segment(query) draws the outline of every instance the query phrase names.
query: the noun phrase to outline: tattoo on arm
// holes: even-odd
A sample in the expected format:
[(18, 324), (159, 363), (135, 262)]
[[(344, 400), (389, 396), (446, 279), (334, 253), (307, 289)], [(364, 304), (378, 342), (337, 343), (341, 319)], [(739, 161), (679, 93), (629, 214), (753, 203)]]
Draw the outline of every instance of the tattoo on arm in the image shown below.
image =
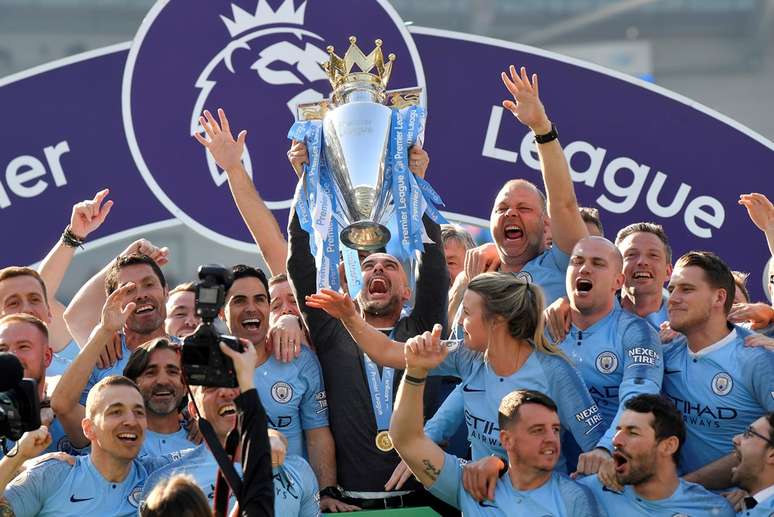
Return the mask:
[(8, 501), (4, 496), (0, 496), (0, 517), (15, 517), (15, 514), (11, 505)]
[(425, 465), (424, 472), (432, 481), (436, 481), (441, 472), (438, 468), (437, 468), (427, 459), (423, 459), (422, 462)]

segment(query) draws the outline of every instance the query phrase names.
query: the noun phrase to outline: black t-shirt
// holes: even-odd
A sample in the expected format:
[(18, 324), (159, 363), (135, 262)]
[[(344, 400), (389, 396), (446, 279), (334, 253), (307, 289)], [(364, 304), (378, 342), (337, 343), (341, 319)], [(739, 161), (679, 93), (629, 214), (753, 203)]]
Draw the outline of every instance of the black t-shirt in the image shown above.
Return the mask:
[[(292, 217), (288, 228), (289, 240), (288, 275), (300, 308), (315, 345), (322, 369), (328, 401), (330, 426), (336, 445), (337, 475), (339, 484), (345, 491), (384, 492), (384, 486), (400, 459), (394, 450), (386, 453), (377, 449), (375, 443), (377, 428), (361, 351), (341, 322), (323, 311), (305, 306), (305, 297), (316, 292), (316, 267), (309, 245), (309, 236), (300, 226), (294, 205), (291, 209)], [(440, 227), (426, 216), (423, 219), (427, 233), (434, 243), (425, 245), (420, 261), (415, 290), (415, 305), (410, 315), (399, 320), (395, 326), (394, 339), (401, 342), (430, 329), (437, 323), (447, 326), (447, 315), (449, 276), (442, 245)], [(432, 384), (426, 391), (425, 403), (426, 413), (437, 408), (437, 391)], [(412, 477), (401, 490), (413, 490), (420, 486)], [(400, 383), (403, 371), (395, 371), (394, 395)]]

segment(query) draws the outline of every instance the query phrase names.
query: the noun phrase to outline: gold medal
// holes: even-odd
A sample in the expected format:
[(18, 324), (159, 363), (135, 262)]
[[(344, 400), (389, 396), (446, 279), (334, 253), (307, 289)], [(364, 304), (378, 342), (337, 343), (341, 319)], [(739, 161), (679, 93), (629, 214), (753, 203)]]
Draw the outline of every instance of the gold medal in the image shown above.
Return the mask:
[(393, 445), (388, 433), (388, 431), (380, 431), (376, 436), (375, 442), (377, 449), (383, 452), (388, 452), (393, 450)]

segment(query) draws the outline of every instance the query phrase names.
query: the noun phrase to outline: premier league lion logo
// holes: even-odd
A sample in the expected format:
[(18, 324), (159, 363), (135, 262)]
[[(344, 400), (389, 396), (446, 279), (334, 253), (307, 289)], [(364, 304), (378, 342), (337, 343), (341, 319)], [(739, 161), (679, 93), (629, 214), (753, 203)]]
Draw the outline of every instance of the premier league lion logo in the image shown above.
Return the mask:
[(124, 75), (122, 98), (123, 121), (130, 152), (150, 189), (173, 215), (195, 230), (220, 243), (251, 251), (255, 249), (230, 196), (226, 174), (220, 170), (206, 151), (191, 136), (200, 130), (198, 119), (204, 109), (225, 109), (235, 133), (245, 128), (248, 133), (243, 163), (266, 203), (272, 210), (286, 209), (290, 204), (296, 180), (286, 160), (287, 133), (294, 120), (297, 104), (321, 100), (332, 90), (320, 63), (327, 61), (326, 45), (343, 47), (352, 33), (365, 41), (382, 38), (401, 62), (391, 82), (394, 88), (425, 84), (415, 46), (401, 20), (385, 0), (235, 0), (227, 3), (202, 0), (175, 0), (155, 4), (141, 26), (128, 55)]

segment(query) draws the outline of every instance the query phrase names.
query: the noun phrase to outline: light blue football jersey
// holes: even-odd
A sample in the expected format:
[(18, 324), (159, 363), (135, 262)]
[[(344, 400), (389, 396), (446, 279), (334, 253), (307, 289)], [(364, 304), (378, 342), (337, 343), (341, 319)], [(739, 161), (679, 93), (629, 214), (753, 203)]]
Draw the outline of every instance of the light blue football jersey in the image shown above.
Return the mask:
[(132, 352), (127, 347), (125, 335), (121, 334), (122, 357), (112, 366), (103, 369), (95, 366), (82, 393), (79, 403), (85, 407), (88, 394), (92, 387), (98, 383), (102, 379), (112, 375), (123, 375), (123, 371)]
[(686, 440), (681, 450), (680, 463), (681, 473), (689, 473), (732, 452), (732, 439), (754, 421), (767, 412), (774, 411), (774, 353), (763, 348), (744, 347), (744, 337), (750, 333), (738, 327), (734, 328), (726, 337), (696, 354), (689, 351), (685, 337), (681, 336), (663, 348), (664, 370), (663, 393), (669, 397), (683, 415), (686, 426)]
[(170, 462), (170, 458), (149, 458), (133, 460), (129, 472), (124, 481), (117, 483), (107, 481), (94, 466), (90, 456), (81, 456), (76, 458), (74, 466), (58, 460), (45, 461), (25, 471), (8, 485), (4, 494), (17, 517), (37, 516), (44, 517), (124, 516), (128, 517), (137, 515), (142, 488), (150, 472)]
[(441, 405), (431, 419), (426, 422), (424, 428), (425, 434), (433, 441), (438, 444), (444, 441), (453, 435), (461, 425), (465, 425), (465, 414), (463, 384), (461, 383), (454, 388)]
[(631, 485), (627, 485), (621, 493), (610, 490), (604, 486), (596, 475), (581, 478), (580, 483), (590, 488), (600, 505), (610, 516), (623, 517), (675, 517), (679, 516), (698, 517), (732, 517), (736, 514), (724, 497), (713, 493), (699, 485), (680, 479), (678, 487), (670, 497), (658, 500), (648, 500), (641, 497), (637, 494)]
[(53, 353), (51, 362), (46, 369), (46, 376), (62, 376), (66, 370), (78, 354), (80, 350), (77, 344), (74, 340), (71, 340), (63, 349), (58, 352)]
[(578, 444), (585, 451), (593, 449), (602, 437), (606, 428), (603, 418), (576, 369), (563, 357), (534, 350), (519, 370), (508, 377), (500, 377), (493, 372), (481, 353), (474, 352), (461, 345), (446, 358), (442, 364), (430, 373), (434, 375), (448, 375), (460, 377), (464, 402), (464, 413), (474, 461), (494, 453), (502, 457), (507, 456), (499, 440), (498, 409), (503, 397), (515, 390), (528, 389), (539, 391), (549, 396), (557, 404), (559, 417), (564, 429), (570, 431)]
[(552, 246), (528, 262), (523, 266), (522, 271), (528, 272), (532, 278), (532, 282), (538, 285), (542, 288), (544, 294), (546, 306), (552, 303), (559, 298), (566, 296), (566, 287), (565, 283), (566, 273), (569, 263), (570, 257), (556, 246)]
[[(642, 318), (657, 332), (658, 332), (662, 323), (669, 320), (668, 313), (668, 305), (669, 295), (668, 291), (664, 291), (661, 304), (658, 310), (648, 314)], [(615, 296), (620, 308), (620, 292)]]
[(660, 338), (656, 332), (645, 320), (625, 311), (616, 304), (610, 313), (583, 331), (573, 325), (568, 334), (559, 346), (578, 370), (609, 427), (599, 445), (612, 452), (612, 441), (625, 401), (634, 396), (644, 393), (658, 394), (661, 390), (663, 367)]
[[(318, 485), (315, 475), (307, 462), (299, 456), (288, 455), (281, 467), (273, 469), (275, 495), (274, 502), (275, 516), (290, 516), (313, 517), (320, 515)], [(181, 459), (167, 465), (152, 473), (145, 484), (140, 500), (144, 502), (148, 497), (154, 486), (162, 480), (177, 474), (184, 473), (192, 476), (212, 504), (214, 500), (215, 485), (218, 468), (217, 462), (205, 444), (202, 444)], [(228, 507), (233, 508), (236, 500), (232, 494)], [(235, 463), (235, 468), (241, 476), (241, 464)]]
[(604, 517), (604, 513), (599, 507), (589, 489), (554, 471), (546, 483), (540, 487), (532, 490), (516, 490), (507, 474), (499, 479), (495, 488), (495, 500), (478, 502), (464, 490), (462, 482), (462, 466), (465, 461), (449, 454), (445, 454), (444, 463), (438, 478), (429, 489), (430, 493), (461, 511), (465, 517), (473, 516), (576, 517)]
[(138, 457), (153, 456), (162, 456), (193, 448), (198, 445), (187, 439), (188, 431), (181, 427), (179, 430), (172, 433), (158, 433), (146, 428), (143, 446)]
[(277, 360), (271, 355), (263, 364), (256, 368), (254, 377), (256, 388), (268, 416), (270, 427), (283, 433), (288, 440), (288, 455), (296, 455), (306, 457), (303, 431), (329, 426), (327, 402), (320, 365), (315, 355), (306, 347), (301, 347), (301, 355), (290, 363), (283, 363)]

